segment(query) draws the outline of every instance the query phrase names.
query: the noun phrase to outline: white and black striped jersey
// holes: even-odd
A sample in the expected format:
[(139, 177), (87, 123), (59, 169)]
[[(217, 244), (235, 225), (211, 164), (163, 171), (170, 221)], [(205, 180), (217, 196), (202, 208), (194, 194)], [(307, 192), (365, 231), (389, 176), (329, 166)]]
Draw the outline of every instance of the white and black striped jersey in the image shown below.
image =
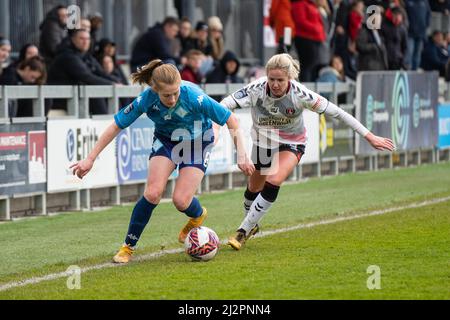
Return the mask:
[(306, 109), (319, 113), (324, 113), (330, 116), (340, 119), (360, 134), (364, 136), (370, 131), (352, 116), (337, 106), (318, 94), (306, 88), (305, 86), (294, 80), (290, 80), (288, 91), (283, 97), (277, 98), (271, 97), (268, 88), (267, 77), (262, 77), (223, 99), (221, 103), (231, 110), (238, 108), (251, 108), (251, 112), (253, 123), (252, 138), (255, 144), (264, 148), (274, 148), (282, 144), (306, 145), (307, 140), (306, 129), (304, 125), (303, 110)]

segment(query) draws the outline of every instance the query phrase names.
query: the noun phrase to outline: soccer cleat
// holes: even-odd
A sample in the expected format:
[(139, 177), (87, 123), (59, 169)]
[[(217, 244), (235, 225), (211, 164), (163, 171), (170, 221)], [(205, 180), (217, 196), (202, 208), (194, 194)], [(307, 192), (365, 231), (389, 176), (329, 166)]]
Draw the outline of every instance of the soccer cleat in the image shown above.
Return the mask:
[(228, 243), (233, 249), (238, 250), (244, 245), (247, 238), (244, 230), (243, 229), (239, 229), (234, 237), (230, 237), (228, 241)]
[(248, 235), (246, 235), (245, 240), (247, 240), (251, 237), (258, 233), (260, 229), (258, 224), (257, 224), (250, 230)]
[(200, 227), (203, 223), (204, 221), (207, 217), (207, 212), (206, 208), (202, 207), (203, 211), (201, 215), (199, 217), (195, 218), (190, 218), (188, 222), (179, 233), (178, 241), (183, 244), (190, 230), (196, 227)]
[(130, 261), (131, 261), (133, 253), (134, 253), (134, 249), (133, 249), (128, 245), (124, 244), (120, 249), (117, 254), (113, 257), (113, 261), (116, 263), (127, 263)]

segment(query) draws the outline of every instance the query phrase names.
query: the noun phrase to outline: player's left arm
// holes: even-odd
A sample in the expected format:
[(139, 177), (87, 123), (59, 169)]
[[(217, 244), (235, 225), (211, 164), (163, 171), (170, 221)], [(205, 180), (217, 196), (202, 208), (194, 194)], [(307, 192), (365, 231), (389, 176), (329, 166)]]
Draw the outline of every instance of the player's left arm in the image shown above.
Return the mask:
[(393, 151), (395, 148), (393, 141), (388, 138), (377, 136), (371, 132), (361, 123), (354, 117), (338, 106), (329, 101), (325, 98), (310, 90), (303, 88), (304, 92), (311, 101), (307, 104), (308, 109), (321, 114), (323, 113), (329, 116), (337, 119), (343, 122), (359, 134), (364, 137), (373, 148), (383, 151), (384, 150)]

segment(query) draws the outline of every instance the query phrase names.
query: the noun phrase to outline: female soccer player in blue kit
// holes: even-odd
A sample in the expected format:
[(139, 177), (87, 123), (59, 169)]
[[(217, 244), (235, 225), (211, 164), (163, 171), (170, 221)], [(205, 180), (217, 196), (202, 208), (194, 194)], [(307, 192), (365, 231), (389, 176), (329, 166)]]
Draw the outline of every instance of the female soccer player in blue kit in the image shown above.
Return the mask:
[(118, 134), (123, 129), (129, 126), (144, 113), (154, 122), (155, 127), (152, 151), (150, 155), (148, 176), (144, 194), (134, 207), (124, 243), (112, 260), (117, 263), (129, 263), (134, 252), (136, 244), (149, 220), (153, 211), (160, 201), (169, 177), (178, 165), (179, 172), (172, 198), (175, 207), (189, 217), (189, 221), (180, 232), (178, 239), (182, 243), (191, 229), (201, 225), (207, 216), (207, 211), (194, 195), (205, 173), (214, 139), (212, 122), (222, 126), (227, 124), (238, 153), (238, 167), (249, 177), (255, 168), (246, 153), (237, 118), (226, 108), (208, 96), (198, 87), (182, 80), (179, 72), (175, 66), (170, 64), (163, 64), (161, 60), (153, 60), (131, 76), (134, 83), (146, 84), (150, 86), (128, 106), (114, 116), (114, 121), (101, 136), (87, 158), (70, 166), (74, 174), (82, 178), (90, 171), (98, 155)]

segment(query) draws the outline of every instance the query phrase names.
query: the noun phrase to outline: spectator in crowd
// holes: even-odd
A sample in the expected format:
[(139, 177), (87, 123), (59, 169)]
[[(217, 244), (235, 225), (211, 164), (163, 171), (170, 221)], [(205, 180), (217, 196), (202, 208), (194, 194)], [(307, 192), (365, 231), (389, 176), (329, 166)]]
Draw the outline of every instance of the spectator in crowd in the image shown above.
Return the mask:
[(223, 25), (219, 17), (213, 16), (208, 19), (208, 24), (209, 40), (211, 44), (212, 49), (211, 56), (215, 61), (219, 61), (222, 57), (224, 53), (224, 46), (223, 29)]
[(388, 69), (392, 70), (407, 69), (404, 62), (407, 54), (407, 32), (403, 24), (403, 15), (399, 7), (391, 7), (386, 10), (384, 18), (381, 25), (381, 31), (386, 47), (388, 59)]
[[(17, 85), (41, 85), (45, 84), (46, 78), (46, 68), (42, 57), (35, 56), (28, 59), (21, 61), (18, 65), (12, 64), (4, 70), (3, 74), (0, 77), (0, 85), (8, 85), (12, 86)], [(13, 101), (9, 106), (9, 117), (33, 117), (33, 99), (21, 99), (17, 101)]]
[(333, 83), (338, 82), (344, 82), (345, 80), (345, 76), (342, 58), (340, 56), (334, 55), (331, 59), (329, 65), (323, 68), (319, 71), (319, 76), (317, 80), (317, 82), (329, 82)]
[(439, 76), (448, 78), (446, 74), (446, 67), (448, 63), (449, 59), (449, 52), (447, 49), (447, 45), (445, 41), (444, 36), (442, 32), (436, 30), (432, 34), (426, 44), (422, 53), (421, 62), (421, 68), (427, 71), (432, 71), (434, 70), (439, 71)]
[[(65, 48), (58, 54), (53, 63), (49, 68), (48, 83), (55, 85), (110, 85), (118, 83), (117, 79), (105, 73), (101, 66), (89, 52), (90, 46), (90, 34), (86, 31), (82, 29), (78, 29), (71, 32), (71, 43), (69, 47)], [(91, 99), (90, 104), (90, 114), (104, 114), (108, 113), (107, 103), (105, 99)], [(52, 109), (66, 109), (65, 103), (56, 100)]]
[(333, 7), (335, 11), (334, 30), (332, 42), (332, 49), (334, 54), (338, 55), (342, 58), (344, 65), (345, 74), (352, 79), (356, 79), (357, 67), (356, 69), (354, 58), (354, 54), (349, 51), (349, 15), (351, 7), (349, 1), (345, 1), (335, 0), (334, 7)]
[[(325, 67), (320, 70), (318, 75), (317, 82), (325, 82), (329, 83), (344, 82), (348, 81), (345, 75), (344, 65), (341, 56), (334, 55), (331, 59), (329, 65)], [(345, 103), (346, 93), (342, 93), (338, 95), (338, 104)], [(323, 93), (322, 95), (329, 100), (331, 99), (331, 93)]]
[(356, 49), (358, 53), (358, 71), (369, 71), (388, 70), (388, 62), (387, 51), (385, 46), (383, 36), (379, 33), (377, 28), (370, 28), (364, 23), (357, 37), (356, 42)]
[(180, 72), (182, 80), (189, 81), (196, 84), (201, 84), (203, 76), (200, 72), (200, 68), (202, 64), (203, 59), (205, 58), (204, 54), (200, 51), (195, 49), (191, 49), (185, 54), (186, 58), (186, 64), (183, 68), (181, 72)]
[(154, 26), (148, 29), (137, 41), (132, 51), (130, 66), (132, 72), (136, 71), (138, 67), (140, 67), (155, 59), (160, 59), (167, 63), (177, 64), (180, 57), (176, 57), (171, 54), (171, 40), (177, 36), (179, 29), (179, 24), (177, 19), (173, 17), (167, 17), (162, 24), (158, 23)]
[(438, 12), (443, 14), (447, 16), (449, 15), (450, 11), (449, 12), (450, 6), (450, 1), (448, 0), (428, 0), (429, 2), (430, 8), (432, 12)]
[(80, 29), (83, 29), (90, 33), (91, 33), (91, 29), (92, 25), (90, 20), (87, 18), (82, 18), (80, 22)]
[(97, 43), (98, 39), (98, 34), (103, 25), (103, 17), (99, 12), (95, 12), (95, 13), (89, 16), (88, 18), (90, 22), (90, 29), (85, 29), (90, 32), (91, 38), (91, 53), (94, 53), (94, 49)]
[(19, 56), (18, 59), (13, 62), (13, 65), (16, 67), (22, 62), (29, 59), (33, 57), (40, 56), (38, 47), (35, 45), (31, 43), (26, 43), (28, 44), (23, 45), (19, 52)]
[(348, 18), (349, 19), (348, 24), (348, 30), (349, 36), (350, 46), (355, 49), (356, 44), (355, 43), (357, 37), (360, 29), (361, 29), (364, 17), (364, 4), (363, 0), (355, 0), (351, 6), (351, 9)]
[(314, 74), (314, 79), (316, 79), (319, 70), (324, 66), (329, 64), (330, 60), (330, 46), (328, 34), (330, 28), (332, 23), (331, 20), (332, 17), (330, 8), (327, 0), (315, 0), (318, 9), (321, 17), (323, 27), (325, 34), (325, 41), (321, 42), (321, 47), (319, 51), (319, 55), (317, 58), (317, 65), (315, 70), (313, 70)]
[(318, 58), (322, 47), (322, 43), (326, 40), (326, 35), (323, 24), (321, 15), (317, 6), (314, 0), (300, 0), (292, 3), (292, 13), (295, 26), (295, 45), (302, 68), (302, 72), (300, 74), (300, 82), (308, 82), (316, 80), (314, 72), (317, 71), (319, 64)]
[(101, 65), (102, 64), (106, 55), (111, 58), (113, 65), (113, 69), (111, 73), (107, 73), (118, 79), (119, 83), (125, 85), (129, 84), (128, 80), (117, 61), (116, 54), (116, 43), (108, 38), (103, 38), (98, 42), (95, 54), (95, 56)]
[[(269, 13), (269, 22), (271, 27), (274, 28), (276, 40), (278, 41), (277, 53), (289, 53), (294, 35), (295, 29), (295, 25), (292, 16), (291, 0), (272, 0), (272, 1)], [(284, 39), (284, 32), (285, 28), (291, 28), (291, 39), (287, 39), (290, 45), (286, 45)]]
[(189, 49), (189, 43), (192, 31), (192, 24), (189, 18), (185, 17), (181, 19), (179, 32), (177, 36), (178, 41), (179, 40), (181, 48), (180, 55), (183, 56)]
[(199, 21), (196, 25), (195, 31), (193, 35), (192, 35), (188, 45), (188, 50), (192, 49), (196, 49), (201, 51), (207, 56), (211, 56), (212, 54), (213, 49), (208, 37), (208, 26), (205, 22), (201, 21)]
[[(244, 79), (239, 76), (238, 74), (240, 67), (240, 61), (234, 53), (230, 51), (226, 51), (221, 60), (219, 64), (215, 67), (213, 71), (208, 74), (206, 78), (206, 83), (223, 83), (221, 84), (230, 83), (244, 83)], [(210, 96), (217, 101), (221, 101), (222, 96)]]
[(41, 23), (40, 28), (41, 32), (40, 37), (40, 50), (41, 54), (44, 58), (48, 67), (56, 55), (58, 46), (67, 35), (67, 28), (66, 30), (68, 15), (67, 8), (61, 5), (58, 5), (48, 12), (43, 22)]
[(11, 44), (9, 40), (1, 36), (0, 37), (0, 76), (2, 75), (3, 69), (7, 66), (6, 64), (10, 55), (11, 49)]
[(408, 33), (408, 50), (406, 60), (407, 67), (413, 70), (417, 70), (421, 63), (421, 54), (423, 49), (423, 45), (426, 40), (426, 32), (430, 23), (431, 12), (428, 0), (405, 0), (405, 8), (407, 12), (409, 20), (413, 22), (409, 24)]

